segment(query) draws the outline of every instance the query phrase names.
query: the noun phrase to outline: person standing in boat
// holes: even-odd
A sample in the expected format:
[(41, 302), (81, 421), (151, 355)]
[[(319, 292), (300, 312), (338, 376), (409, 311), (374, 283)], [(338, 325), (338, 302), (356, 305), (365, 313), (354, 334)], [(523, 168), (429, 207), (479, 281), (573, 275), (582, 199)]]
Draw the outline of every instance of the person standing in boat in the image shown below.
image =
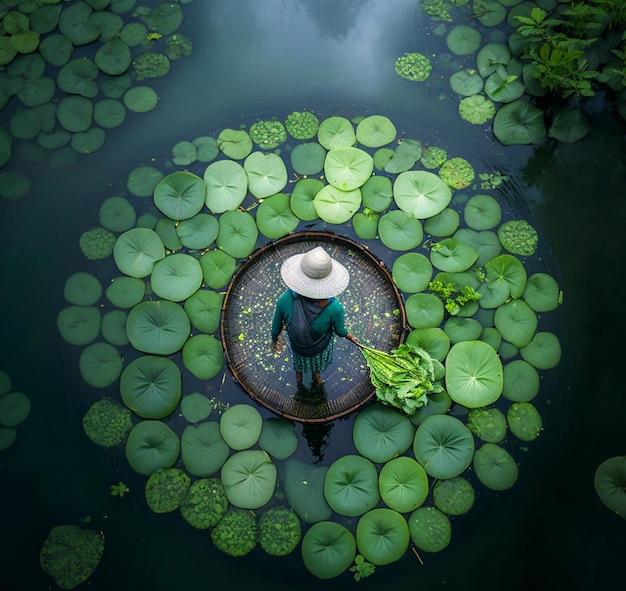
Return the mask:
[(293, 363), (299, 392), (304, 389), (302, 382), (304, 372), (312, 373), (312, 387), (322, 386), (322, 372), (332, 363), (334, 340), (335, 335), (356, 342), (356, 338), (346, 329), (344, 307), (336, 297), (347, 288), (350, 278), (348, 270), (339, 262), (331, 258), (323, 247), (319, 246), (304, 253), (293, 255), (284, 261), (280, 270), (281, 276), (288, 289), (279, 298), (276, 305), (271, 330), (272, 349), (276, 352), (280, 350), (278, 339), (284, 328), (287, 331), (293, 356)]

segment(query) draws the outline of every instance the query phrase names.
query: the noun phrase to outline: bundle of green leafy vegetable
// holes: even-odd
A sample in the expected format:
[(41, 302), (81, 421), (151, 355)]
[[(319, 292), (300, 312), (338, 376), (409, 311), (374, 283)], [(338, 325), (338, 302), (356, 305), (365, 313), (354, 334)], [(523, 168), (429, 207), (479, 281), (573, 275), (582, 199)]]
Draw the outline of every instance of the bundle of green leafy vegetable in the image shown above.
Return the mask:
[(432, 358), (425, 350), (408, 344), (402, 344), (397, 348), (388, 353), (358, 343), (359, 348), (365, 359), (370, 370), (370, 379), (376, 390), (377, 399), (384, 404), (398, 408), (408, 415), (414, 414), (417, 409), (428, 404), (428, 395), (443, 391), (442, 381), (445, 373), (444, 366), (437, 360)]

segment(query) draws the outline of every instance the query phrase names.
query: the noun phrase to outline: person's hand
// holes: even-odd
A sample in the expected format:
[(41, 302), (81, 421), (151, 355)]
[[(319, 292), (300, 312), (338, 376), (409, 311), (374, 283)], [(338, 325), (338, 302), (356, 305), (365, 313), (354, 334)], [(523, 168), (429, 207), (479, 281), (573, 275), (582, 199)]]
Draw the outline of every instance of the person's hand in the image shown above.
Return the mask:
[(348, 334), (346, 337), (347, 339), (356, 344), (357, 342), (358, 344), (358, 339), (351, 334)]
[(272, 340), (271, 343), (271, 347), (273, 352), (275, 353), (279, 353), (280, 351), (280, 346), (278, 342)]

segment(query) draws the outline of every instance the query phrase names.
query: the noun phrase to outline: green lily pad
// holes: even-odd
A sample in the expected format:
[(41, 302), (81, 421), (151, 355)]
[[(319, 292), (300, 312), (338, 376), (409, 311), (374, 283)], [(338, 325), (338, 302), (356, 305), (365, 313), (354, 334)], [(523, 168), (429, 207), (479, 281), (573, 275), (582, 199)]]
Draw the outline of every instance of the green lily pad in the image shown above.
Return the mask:
[(326, 119), (322, 121), (317, 131), (318, 141), (326, 150), (331, 150), (336, 148), (353, 146), (356, 142), (356, 136), (354, 128), (351, 122), (344, 117), (334, 116)]
[(97, 277), (89, 273), (83, 272), (76, 272), (66, 280), (64, 291), (64, 297), (68, 303), (78, 306), (90, 306), (95, 304), (99, 301), (103, 291), (101, 282)]
[(446, 208), (439, 213), (431, 217), (424, 221), (424, 231), (434, 237), (444, 237), (452, 235), (458, 228), (460, 221), (460, 217), (456, 210), (450, 208)]
[(324, 494), (327, 502), (336, 513), (349, 517), (361, 515), (374, 508), (380, 499), (378, 484), (378, 474), (375, 466), (371, 461), (364, 457), (356, 455), (347, 455), (338, 459), (330, 466), (326, 475), (324, 487)]
[(433, 500), (435, 507), (445, 514), (458, 516), (467, 513), (473, 506), (475, 499), (475, 494), (473, 486), (469, 481), (462, 477), (451, 478), (453, 479), (438, 480), (433, 488)]
[(505, 364), (503, 370), (503, 390), (502, 395), (509, 400), (516, 402), (527, 402), (531, 400), (538, 394), (540, 387), (540, 378), (536, 368), (526, 361), (518, 359)]
[(389, 461), (381, 468), (379, 479), (380, 492), (382, 501), (391, 509), (400, 513), (407, 513), (415, 510), (426, 500), (429, 490), (428, 476), (423, 467), (415, 460), (406, 456), (400, 456)]
[(373, 168), (373, 159), (368, 153), (358, 148), (350, 147), (343, 147), (330, 150), (326, 155), (324, 166), (325, 175), (329, 183), (333, 186), (343, 191), (351, 191), (358, 188), (364, 184), (372, 174)]
[(265, 236), (269, 238), (277, 238), (288, 235), (295, 230), (300, 221), (292, 212), (290, 204), (290, 196), (284, 193), (280, 193), (271, 196), (263, 200), (256, 213), (256, 222), (260, 232)]
[(358, 188), (346, 191), (339, 189), (332, 185), (325, 185), (316, 195), (313, 201), (314, 208), (320, 218), (328, 223), (335, 224), (342, 224), (350, 220), (359, 208), (361, 204), (361, 193)]
[(507, 412), (507, 421), (512, 434), (522, 441), (534, 441), (540, 434), (542, 430), (542, 420), (540, 415), (535, 406), (529, 402), (515, 402), (509, 408)]
[(206, 334), (199, 334), (190, 337), (185, 343), (182, 350), (183, 365), (197, 378), (203, 380), (208, 380), (217, 375), (223, 366), (224, 358), (223, 348), (221, 342), (213, 336)]
[(518, 100), (502, 106), (495, 115), (493, 125), (493, 132), (496, 137), (503, 145), (522, 144), (533, 144), (538, 143), (546, 136), (546, 130), (543, 111), (531, 103), (522, 100)]
[(260, 152), (254, 152), (245, 158), (243, 167), (246, 173), (248, 180), (248, 190), (258, 199), (262, 199), (278, 193), (283, 190), (287, 183), (287, 171), (282, 159), (278, 155), (271, 153), (267, 154)]
[(120, 235), (116, 240), (113, 252), (115, 263), (121, 272), (131, 277), (142, 278), (151, 274), (155, 263), (165, 257), (165, 250), (162, 241), (155, 231), (145, 228), (133, 228)]
[(98, 67), (90, 58), (80, 58), (71, 61), (62, 67), (57, 76), (57, 84), (59, 89), (70, 94), (80, 95), (87, 98), (94, 98), (98, 92), (98, 87), (95, 81), (99, 73)]
[(457, 25), (447, 34), (446, 41), (447, 45), (451, 52), (457, 55), (468, 55), (474, 53), (479, 49), (481, 42), (481, 34), (476, 28), (465, 25)]
[(537, 332), (529, 344), (524, 347), (520, 348), (520, 353), (523, 359), (538, 369), (550, 369), (558, 365), (561, 357), (561, 347), (557, 336), (550, 332)]
[(411, 327), (418, 329), (425, 328), (438, 327), (443, 320), (444, 314), (444, 305), (440, 298), (433, 294), (425, 293), (416, 293), (408, 297), (405, 304), (407, 320)]
[(94, 62), (102, 72), (111, 75), (118, 75), (124, 73), (130, 66), (132, 57), (130, 49), (126, 43), (119, 39), (112, 39), (100, 47), (96, 53), (94, 58)]
[(377, 148), (388, 144), (394, 141), (397, 135), (397, 131), (391, 120), (384, 116), (380, 115), (372, 115), (361, 120), (358, 124), (356, 130), (356, 137), (358, 142), (363, 145), (370, 148)]
[(220, 423), (220, 429), (222, 436), (228, 445), (233, 449), (238, 451), (250, 448), (258, 441), (261, 433), (263, 420), (258, 410), (254, 407), (248, 404), (237, 404), (228, 408), (222, 415)]
[(219, 219), (219, 227), (216, 244), (226, 253), (236, 259), (240, 258), (245, 259), (252, 253), (255, 247), (258, 234), (258, 229), (254, 217), (246, 212), (235, 210), (230, 210), (223, 213)]
[(392, 271), (392, 277), (399, 289), (408, 293), (415, 293), (423, 291), (427, 288), (432, 276), (432, 266), (429, 260), (423, 255), (419, 253), (406, 253), (396, 258), (393, 264)]
[(105, 292), (106, 297), (115, 307), (127, 309), (131, 308), (143, 300), (146, 290), (146, 284), (140, 279), (132, 277), (121, 276), (113, 279)]
[(176, 228), (176, 232), (183, 246), (193, 250), (203, 250), (209, 247), (215, 240), (217, 236), (219, 225), (216, 217), (206, 213), (198, 213), (192, 217), (181, 221)]
[(213, 408), (211, 401), (205, 396), (198, 392), (183, 396), (181, 403), (181, 411), (186, 420), (192, 423), (197, 423), (209, 417)]
[(453, 238), (448, 238), (431, 245), (430, 259), (433, 266), (445, 272), (456, 273), (465, 271), (471, 267), (476, 261), (478, 257), (478, 252), (470, 246)]
[(273, 496), (277, 477), (277, 470), (270, 457), (266, 452), (259, 450), (247, 450), (235, 453), (223, 464), (221, 471), (221, 480), (229, 502), (236, 507), (247, 509), (256, 509), (267, 504)]
[(134, 471), (140, 474), (148, 476), (160, 468), (171, 468), (178, 458), (180, 451), (180, 440), (174, 431), (162, 421), (146, 420), (138, 423), (134, 426), (129, 435), (126, 444), (125, 452), (127, 460)]
[(400, 174), (395, 181), (393, 187), (394, 200), (400, 209), (417, 218), (423, 219), (431, 217), (437, 214), (447, 207), (451, 199), (451, 191), (437, 175), (427, 171), (408, 171)]
[(346, 571), (353, 563), (356, 553), (356, 541), (353, 534), (343, 525), (330, 521), (323, 521), (313, 525), (306, 533), (302, 540), (302, 558), (305, 566), (310, 573), (322, 580), (334, 578)]
[(495, 443), (486, 443), (476, 450), (473, 461), (474, 471), (479, 480), (483, 485), (492, 490), (501, 491), (511, 488), (515, 483), (517, 479), (519, 470), (515, 461), (512, 457), (506, 450)]
[[(450, 338), (442, 329), (437, 326), (421, 328), (413, 329), (407, 337), (406, 343), (425, 350), (432, 358), (442, 362), (445, 358), (450, 348)], [(432, 405), (432, 395), (428, 404), (429, 410)], [(422, 410), (419, 407), (416, 412)]]
[(141, 166), (133, 169), (129, 174), (126, 185), (128, 190), (135, 196), (144, 197), (152, 196), (155, 188), (159, 182), (164, 176), (162, 172), (155, 168), (150, 166)]
[(145, 353), (157, 355), (170, 355), (180, 350), (189, 336), (190, 330), (190, 322), (183, 308), (176, 303), (166, 300), (153, 300), (142, 302), (133, 307), (129, 313), (127, 320), (127, 332), (130, 342), (134, 348)]
[(495, 327), (500, 333), (503, 338), (517, 347), (523, 347), (529, 344), (535, 333), (537, 327), (538, 321), (536, 314), (523, 300), (515, 299), (499, 307), (496, 311), (494, 319)]
[(536, 312), (544, 312), (551, 311), (557, 308), (560, 304), (561, 293), (557, 282), (553, 277), (545, 273), (535, 273), (528, 278), (522, 297), (527, 304)]
[(69, 306), (61, 310), (57, 316), (57, 327), (62, 338), (67, 342), (74, 345), (85, 345), (91, 343), (98, 335), (100, 331), (101, 317), (99, 308), (92, 306)]
[(151, 87), (145, 86), (134, 86), (126, 91), (123, 95), (122, 100), (128, 110), (138, 113), (143, 113), (151, 111), (157, 106), (158, 100), (158, 95)]
[(229, 457), (230, 449), (221, 436), (219, 424), (211, 421), (185, 427), (181, 440), (181, 458), (186, 470), (193, 476), (206, 477), (218, 472)]
[(392, 250), (401, 251), (409, 251), (414, 249), (421, 243), (423, 236), (423, 230), (420, 221), (416, 217), (401, 210), (392, 210), (381, 217), (379, 221), (379, 236), (382, 243)]
[(81, 96), (68, 96), (60, 100), (56, 112), (56, 116), (61, 126), (68, 131), (73, 133), (86, 131), (92, 123), (94, 107), (91, 101)]
[(220, 133), (217, 139), (217, 144), (220, 151), (233, 160), (242, 160), (248, 156), (251, 152), (253, 147), (253, 142), (248, 133), (244, 130), (224, 129)]
[(445, 514), (435, 507), (420, 507), (409, 516), (408, 523), (411, 539), (417, 548), (423, 551), (430, 552), (439, 552), (449, 545), (451, 538), (451, 524), (449, 519)]
[(298, 444), (298, 439), (293, 421), (280, 417), (271, 418), (264, 419), (261, 434), (258, 442), (260, 448), (268, 453), (274, 458), (280, 460), (284, 460), (296, 451)]
[(476, 94), (463, 98), (459, 103), (459, 113), (463, 120), (467, 121), (472, 124), (481, 125), (485, 123), (494, 117), (496, 113), (496, 109), (495, 105), (491, 99), (486, 97), (481, 94)]
[(123, 358), (119, 351), (112, 345), (108, 343), (100, 342), (89, 345), (83, 350), (79, 358), (79, 370), (82, 377), (86, 383), (95, 388), (104, 388), (109, 386), (115, 382), (119, 377), (121, 373), (123, 365)]
[(382, 212), (388, 209), (393, 199), (393, 189), (391, 181), (388, 177), (380, 175), (376, 175), (371, 177), (361, 186), (362, 203), (364, 208), (370, 209), (376, 212)]
[(502, 411), (496, 408), (477, 408), (469, 410), (467, 425), (471, 432), (475, 434), (480, 439), (486, 442), (497, 443), (503, 440), (506, 434), (507, 426), (507, 420)]
[(15, 427), (24, 422), (29, 415), (31, 410), (31, 403), (28, 397), (23, 392), (11, 392), (0, 397), (0, 424), (6, 427)]
[(93, 8), (85, 2), (78, 2), (64, 8), (60, 15), (58, 24), (59, 30), (65, 36), (70, 39), (75, 46), (85, 45), (94, 41), (99, 37), (100, 31), (89, 19), (93, 12)]
[(387, 508), (377, 508), (368, 512), (360, 518), (357, 524), (356, 535), (357, 547), (366, 560), (375, 565), (385, 565), (399, 560), (407, 551), (410, 539), (409, 529), (406, 519), (397, 511)]
[(452, 90), (456, 93), (466, 97), (476, 95), (482, 91), (484, 83), (483, 79), (477, 71), (464, 69), (451, 75), (449, 82)]
[(626, 519), (626, 456), (616, 456), (603, 461), (596, 470), (594, 477), (594, 487), (600, 499), (604, 505), (623, 519)]
[[(226, 285), (234, 274), (237, 268), (237, 263), (235, 258), (221, 250), (217, 249), (205, 253), (201, 256), (200, 263), (202, 268), (204, 281), (209, 288), (216, 289), (220, 289)], [(214, 331), (204, 331), (208, 333)]]
[(327, 152), (318, 142), (307, 142), (295, 146), (290, 155), (290, 159), (291, 165), (295, 172), (300, 175), (314, 175), (320, 173), (323, 169)]
[(207, 186), (206, 201), (206, 205), (212, 213), (222, 213), (229, 210), (235, 210), (243, 201), (246, 195), (248, 184), (248, 178), (244, 169), (241, 165), (230, 160), (221, 160), (211, 164), (205, 169), (204, 178)]
[(326, 501), (324, 495), (324, 482), (328, 467), (309, 464), (296, 459), (288, 459), (285, 464), (284, 486), (288, 502), (302, 520), (308, 523), (315, 523), (327, 520), (332, 515), (332, 510)]
[(572, 109), (562, 108), (557, 111), (548, 130), (548, 136), (557, 139), (558, 141), (570, 143), (576, 142), (584, 138), (590, 132), (590, 124), (585, 114), (580, 109)]
[(397, 146), (386, 163), (383, 168), (385, 172), (392, 174), (396, 174), (408, 171), (412, 168), (421, 157), (422, 153), (422, 147), (419, 141), (409, 138), (404, 138)]
[(290, 200), (290, 205), (293, 212), (300, 220), (307, 221), (311, 221), (319, 217), (314, 205), (314, 199), (318, 192), (324, 187), (324, 183), (318, 179), (305, 178), (298, 181), (294, 186)]

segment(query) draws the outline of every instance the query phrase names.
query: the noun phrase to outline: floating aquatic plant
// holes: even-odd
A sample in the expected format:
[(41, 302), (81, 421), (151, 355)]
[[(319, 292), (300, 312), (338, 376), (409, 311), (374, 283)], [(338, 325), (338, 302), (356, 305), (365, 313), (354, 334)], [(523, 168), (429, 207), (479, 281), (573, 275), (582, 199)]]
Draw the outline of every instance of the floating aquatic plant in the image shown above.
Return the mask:
[(257, 544), (259, 535), (258, 529), (258, 525), (254, 517), (247, 511), (237, 508), (232, 508), (227, 511), (211, 532), (211, 538), (216, 547), (223, 552), (233, 557), (243, 556), (252, 551)]
[(538, 242), (538, 233), (526, 220), (511, 220), (503, 224), (498, 230), (498, 236), (504, 248), (510, 252), (524, 256), (530, 256), (534, 254), (537, 248)]
[(113, 496), (117, 496), (122, 497), (126, 494), (124, 493), (130, 492), (130, 489), (123, 482), (119, 481), (118, 484), (111, 485), (111, 495)]
[(480, 94), (476, 94), (462, 99), (459, 103), (459, 113), (463, 119), (473, 124), (484, 124), (495, 116), (496, 110), (495, 106), (492, 100)]
[(287, 140), (286, 130), (283, 124), (277, 120), (262, 120), (254, 123), (250, 127), (249, 133), (252, 140), (261, 148), (265, 150), (270, 150), (275, 148)]
[(288, 132), (296, 139), (301, 140), (314, 138), (319, 128), (319, 120), (312, 112), (306, 111), (294, 111), (288, 115), (285, 121), (285, 126)]
[(403, 78), (413, 81), (423, 81), (428, 78), (432, 70), (432, 66), (429, 58), (421, 53), (414, 52), (412, 53), (407, 53), (403, 56), (397, 59), (395, 63), (395, 69), (397, 74)]
[(475, 177), (475, 173), (473, 167), (466, 159), (459, 157), (453, 157), (445, 162), (441, 167), (438, 174), (447, 185), (456, 189), (464, 188), (470, 185)]
[(105, 398), (92, 404), (89, 410), (82, 419), (83, 427), (88, 437), (95, 443), (104, 447), (111, 447), (122, 443), (132, 428), (131, 412), (127, 409), (109, 399)]

